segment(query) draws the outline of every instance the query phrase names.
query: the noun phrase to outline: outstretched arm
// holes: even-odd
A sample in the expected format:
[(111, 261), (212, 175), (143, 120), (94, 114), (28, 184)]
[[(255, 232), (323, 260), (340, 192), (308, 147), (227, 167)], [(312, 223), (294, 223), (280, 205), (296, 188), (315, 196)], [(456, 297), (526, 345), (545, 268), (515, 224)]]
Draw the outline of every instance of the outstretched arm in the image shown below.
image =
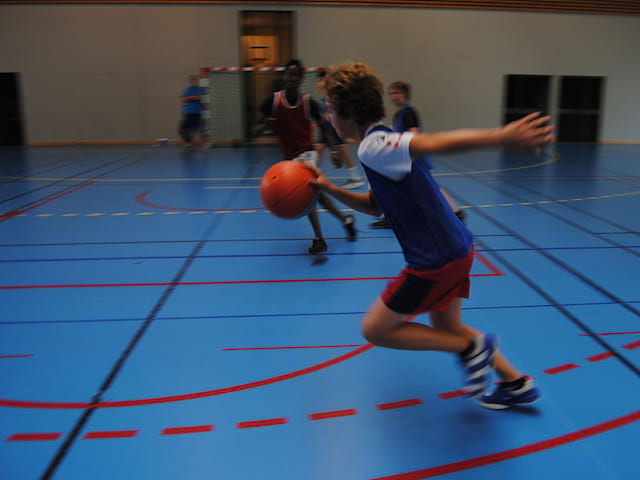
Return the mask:
[(370, 193), (356, 193), (339, 187), (334, 184), (317, 168), (308, 162), (304, 162), (304, 166), (313, 172), (316, 176), (315, 180), (310, 181), (310, 184), (322, 191), (327, 193), (342, 203), (358, 211), (374, 216), (380, 216), (381, 212), (376, 202)]
[(554, 140), (553, 127), (545, 124), (550, 120), (549, 116), (541, 117), (538, 111), (497, 129), (467, 129), (455, 130), (437, 133), (430, 133), (420, 134), (413, 137), (410, 144), (410, 152), (413, 157), (418, 157), (430, 153), (440, 153), (491, 147), (504, 147), (528, 150), (538, 154), (542, 146)]

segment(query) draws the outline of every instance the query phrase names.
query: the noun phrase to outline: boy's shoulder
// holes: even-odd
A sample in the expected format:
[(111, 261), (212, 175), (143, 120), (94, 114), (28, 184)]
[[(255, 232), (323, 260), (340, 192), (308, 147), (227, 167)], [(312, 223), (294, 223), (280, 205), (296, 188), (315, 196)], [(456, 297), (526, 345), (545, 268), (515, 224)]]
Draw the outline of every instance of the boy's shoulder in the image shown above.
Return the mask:
[(358, 155), (362, 164), (393, 180), (397, 180), (403, 176), (410, 170), (411, 160), (409, 148), (410, 142), (413, 134), (409, 133), (394, 132), (387, 129), (383, 130), (381, 129), (369, 133), (360, 143), (358, 150)]

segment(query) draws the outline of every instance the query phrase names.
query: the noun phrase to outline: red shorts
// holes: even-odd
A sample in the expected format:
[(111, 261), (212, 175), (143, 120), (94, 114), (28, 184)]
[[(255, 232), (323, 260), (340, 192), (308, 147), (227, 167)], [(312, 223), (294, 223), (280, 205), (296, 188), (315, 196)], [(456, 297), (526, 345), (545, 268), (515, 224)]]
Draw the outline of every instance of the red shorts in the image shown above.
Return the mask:
[(456, 297), (468, 298), (470, 290), (470, 273), (474, 256), (473, 249), (467, 256), (444, 265), (438, 269), (430, 270), (417, 270), (407, 267), (401, 272), (400, 276), (390, 282), (380, 297), (385, 305), (394, 312), (408, 314), (414, 314), (432, 311), (446, 311)]

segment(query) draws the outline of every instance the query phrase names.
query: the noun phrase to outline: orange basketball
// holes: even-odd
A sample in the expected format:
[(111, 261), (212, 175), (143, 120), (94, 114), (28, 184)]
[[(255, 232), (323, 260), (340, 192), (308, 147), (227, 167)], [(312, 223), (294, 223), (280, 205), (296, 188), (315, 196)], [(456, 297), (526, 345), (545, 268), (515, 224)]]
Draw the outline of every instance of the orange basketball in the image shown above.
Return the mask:
[(282, 161), (269, 168), (262, 178), (260, 189), (261, 198), (266, 208), (279, 217), (288, 219), (301, 217), (307, 214), (314, 208), (319, 193), (313, 186), (309, 185), (309, 180), (316, 178), (313, 173), (296, 161)]

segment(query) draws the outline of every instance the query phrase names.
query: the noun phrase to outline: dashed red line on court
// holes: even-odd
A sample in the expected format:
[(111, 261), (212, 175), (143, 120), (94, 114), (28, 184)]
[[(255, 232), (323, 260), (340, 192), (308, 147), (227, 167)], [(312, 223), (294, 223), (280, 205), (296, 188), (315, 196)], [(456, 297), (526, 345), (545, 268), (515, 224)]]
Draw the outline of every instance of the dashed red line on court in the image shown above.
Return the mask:
[(359, 412), (355, 409), (345, 409), (341, 410), (331, 411), (310, 414), (309, 417), (310, 420), (319, 420), (335, 418), (355, 415)]
[(214, 425), (199, 425), (197, 426), (171, 427), (164, 428), (161, 432), (161, 435), (177, 435), (181, 434), (202, 433), (209, 432), (214, 430)]
[(585, 358), (591, 362), (595, 362), (603, 360), (610, 358), (614, 356), (613, 353), (609, 352), (605, 352), (600, 354)]
[(112, 431), (94, 431), (86, 433), (83, 437), (85, 439), (103, 439), (126, 438), (131, 438), (137, 436), (139, 430), (116, 430)]
[(572, 363), (568, 364), (567, 364), (551, 368), (544, 370), (543, 371), (548, 374), (555, 374), (560, 373), (578, 368), (580, 367), (576, 364)]
[(58, 433), (20, 433), (14, 434), (10, 436), (5, 440), (9, 441), (48, 441), (57, 440), (63, 436), (63, 433), (56, 432)]
[(438, 394), (438, 397), (442, 399), (449, 399), (458, 397), (463, 396), (467, 393), (465, 389), (462, 389), (453, 391), (449, 392), (446, 392)]
[(379, 404), (375, 407), (379, 410), (388, 410), (408, 407), (418, 405), (423, 403), (423, 399), (415, 398), (406, 400), (393, 402)]
[[(176, 427), (168, 427), (161, 430), (160, 435), (175, 435), (212, 432), (215, 428), (213, 424)], [(64, 433), (17, 433), (8, 437), (5, 441), (54, 441), (62, 437)], [(102, 439), (129, 438), (137, 436), (139, 430), (117, 430), (113, 431), (93, 431), (84, 435), (83, 439)], [(236, 429), (246, 429), (289, 424), (287, 416), (267, 419), (243, 421), (236, 423)], [(357, 415), (359, 411), (354, 408), (312, 413), (308, 415), (308, 419), (312, 421), (325, 420)], [(423, 399), (416, 398), (377, 404), (375, 408), (380, 411), (388, 411), (420, 405), (424, 403)], [(571, 363), (543, 370), (543, 372), (552, 375), (580, 368), (577, 364)], [(465, 389), (450, 391), (437, 394), (439, 398), (446, 400), (461, 397), (467, 393)], [(587, 360), (593, 362), (611, 358), (615, 355), (609, 352), (605, 352), (585, 358)], [(640, 342), (634, 342), (628, 345), (635, 349), (640, 347)]]
[(639, 340), (623, 346), (623, 348), (628, 349), (635, 349), (640, 347), (640, 340)]
[(275, 418), (249, 421), (245, 421), (237, 423), (236, 427), (239, 429), (255, 428), (262, 427), (270, 426), (281, 425), (288, 423), (288, 419), (283, 417)]

